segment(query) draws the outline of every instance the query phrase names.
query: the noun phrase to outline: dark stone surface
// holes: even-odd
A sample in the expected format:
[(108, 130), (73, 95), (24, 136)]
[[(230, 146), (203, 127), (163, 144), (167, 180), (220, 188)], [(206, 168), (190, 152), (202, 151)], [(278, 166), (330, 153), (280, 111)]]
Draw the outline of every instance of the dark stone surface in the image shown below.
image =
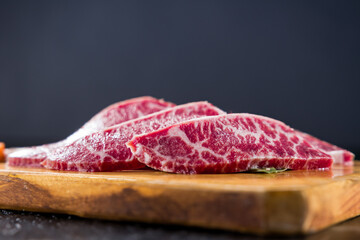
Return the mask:
[[(279, 237), (262, 237), (245, 235), (238, 233), (177, 226), (156, 225), (152, 224), (122, 222), (106, 221), (91, 219), (85, 219), (73, 216), (66, 215), (48, 214), (27, 212), (4, 210), (0, 210), (0, 239), (122, 239), (126, 240), (149, 239), (191, 240), (201, 240), (206, 239), (215, 240), (220, 239), (229, 240), (238, 239), (242, 240), (279, 239)], [(327, 229), (317, 234), (306, 236), (297, 236), (281, 239), (305, 239), (309, 240), (320, 239), (328, 240), (337, 239), (360, 239), (360, 217), (358, 217)]]

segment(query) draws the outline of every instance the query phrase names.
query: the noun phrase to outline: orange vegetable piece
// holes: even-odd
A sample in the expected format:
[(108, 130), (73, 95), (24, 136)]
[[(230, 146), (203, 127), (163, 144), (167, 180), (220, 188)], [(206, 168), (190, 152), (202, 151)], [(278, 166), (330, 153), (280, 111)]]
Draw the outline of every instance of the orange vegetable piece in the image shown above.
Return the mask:
[(3, 161), (5, 158), (4, 152), (5, 148), (5, 144), (2, 142), (0, 142), (0, 161)]

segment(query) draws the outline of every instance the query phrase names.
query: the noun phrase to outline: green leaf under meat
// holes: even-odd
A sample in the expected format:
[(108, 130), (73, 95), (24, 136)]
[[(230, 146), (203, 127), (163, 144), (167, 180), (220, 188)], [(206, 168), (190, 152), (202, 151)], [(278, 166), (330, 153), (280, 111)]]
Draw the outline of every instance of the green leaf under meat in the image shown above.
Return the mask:
[(269, 168), (257, 169), (250, 169), (249, 172), (254, 173), (265, 173), (270, 174), (283, 172), (289, 169), (285, 168), (286, 169), (277, 169), (273, 167)]

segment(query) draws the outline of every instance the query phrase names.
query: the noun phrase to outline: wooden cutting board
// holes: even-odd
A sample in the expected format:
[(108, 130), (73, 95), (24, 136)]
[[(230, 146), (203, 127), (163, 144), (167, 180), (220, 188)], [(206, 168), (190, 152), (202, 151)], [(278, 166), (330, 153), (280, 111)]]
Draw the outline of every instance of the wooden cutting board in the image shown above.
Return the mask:
[(7, 209), (71, 214), (84, 217), (117, 220), (125, 220), (167, 224), (174, 224), (231, 230), (250, 233), (263, 234), (293, 234), (314, 232), (344, 220), (360, 215), (360, 165), (357, 161), (354, 167), (344, 168), (340, 167), (327, 171), (288, 171), (276, 174), (255, 174), (245, 173), (208, 175), (178, 175), (149, 170), (126, 171), (113, 173), (86, 173), (62, 172), (39, 169), (6, 168), (4, 164), (0, 164), (0, 208)]

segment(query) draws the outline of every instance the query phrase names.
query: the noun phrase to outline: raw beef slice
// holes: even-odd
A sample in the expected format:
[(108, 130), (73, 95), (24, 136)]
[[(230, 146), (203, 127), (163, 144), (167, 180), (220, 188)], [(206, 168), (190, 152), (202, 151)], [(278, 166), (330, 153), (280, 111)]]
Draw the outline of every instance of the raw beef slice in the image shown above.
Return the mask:
[(46, 158), (48, 152), (54, 149), (65, 145), (85, 136), (97, 131), (102, 130), (108, 127), (153, 113), (162, 110), (175, 106), (175, 104), (167, 102), (151, 97), (138, 97), (113, 104), (104, 109), (97, 114), (86, 123), (82, 127), (67, 138), (59, 142), (40, 146), (21, 148), (11, 153), (7, 157), (8, 166), (40, 167), (43, 167), (39, 164)]
[(279, 121), (261, 116), (249, 114), (228, 114), (226, 115), (200, 118), (181, 123), (146, 134), (135, 137), (127, 143), (135, 157), (141, 162), (152, 168), (167, 172), (192, 174), (197, 173), (223, 173), (240, 172), (256, 168), (264, 168), (273, 167), (277, 169), (310, 169), (329, 168), (332, 163), (331, 156), (315, 148), (303, 138), (297, 135), (293, 129)]
[(178, 106), (165, 110), (140, 118), (135, 119), (92, 134), (79, 139), (72, 143), (66, 146), (58, 148), (48, 154), (42, 165), (49, 169), (80, 171), (86, 171), (90, 172), (97, 171), (112, 171), (121, 170), (136, 169), (146, 166), (137, 161), (132, 154), (129, 148), (125, 145), (133, 136), (154, 131), (158, 129), (170, 126), (177, 123), (203, 116), (210, 116), (214, 115), (225, 114), (223, 111), (206, 102), (196, 102)]
[(327, 142), (321, 140), (306, 133), (298, 131), (295, 131), (315, 147), (328, 154), (333, 158), (333, 164), (335, 164), (349, 166), (353, 165), (354, 155), (354, 154), (349, 151), (348, 151), (337, 146), (331, 144)]

